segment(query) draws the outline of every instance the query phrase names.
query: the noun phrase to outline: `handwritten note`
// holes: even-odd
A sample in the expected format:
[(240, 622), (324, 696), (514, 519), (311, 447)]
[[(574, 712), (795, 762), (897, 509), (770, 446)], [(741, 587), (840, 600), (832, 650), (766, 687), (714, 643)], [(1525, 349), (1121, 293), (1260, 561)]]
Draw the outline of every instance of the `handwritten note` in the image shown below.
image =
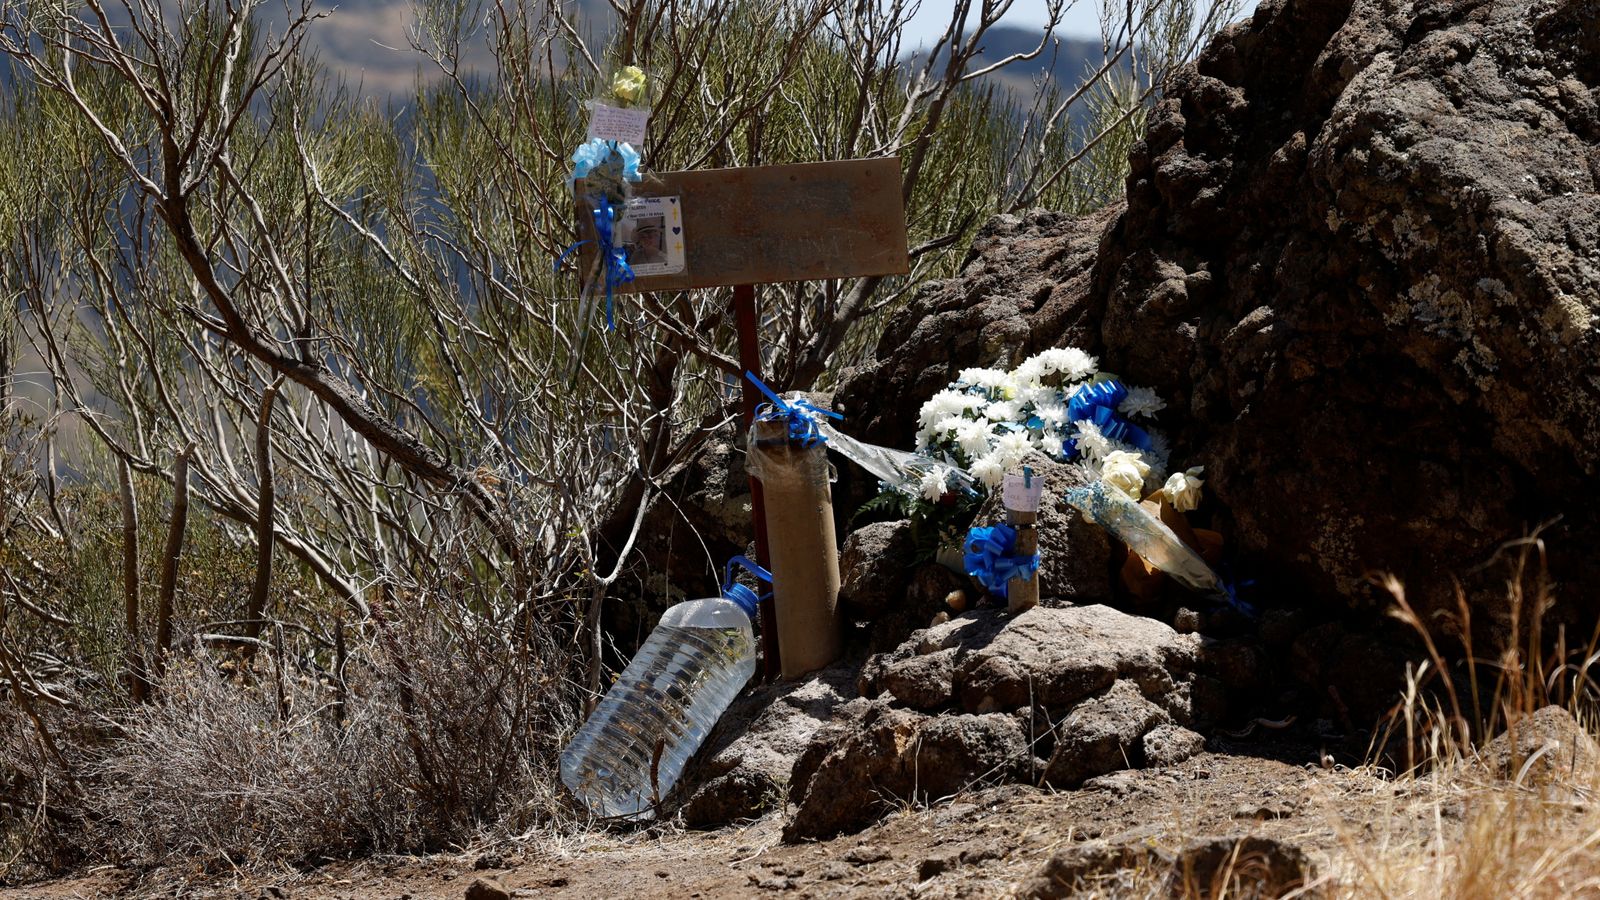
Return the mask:
[(592, 106), (588, 132), (589, 139), (625, 142), (631, 144), (637, 149), (641, 149), (645, 140), (650, 113), (649, 109), (623, 109), (595, 102)]
[(1007, 473), (1004, 478), (1002, 499), (1004, 506), (1008, 509), (1024, 512), (1037, 512), (1041, 499), (1044, 485), (1042, 478), (1028, 470), (1026, 473)]

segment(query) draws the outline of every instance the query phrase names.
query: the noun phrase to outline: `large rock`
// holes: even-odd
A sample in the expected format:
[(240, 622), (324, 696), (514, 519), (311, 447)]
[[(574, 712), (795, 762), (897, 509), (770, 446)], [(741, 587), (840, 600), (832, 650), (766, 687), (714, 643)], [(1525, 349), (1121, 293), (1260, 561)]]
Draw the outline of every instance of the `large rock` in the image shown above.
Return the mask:
[(1140, 767), (1144, 761), (1142, 739), (1157, 727), (1168, 723), (1167, 713), (1144, 697), (1133, 681), (1118, 681), (1101, 696), (1079, 705), (1058, 725), (1054, 751), (1044, 773), (1044, 784), (1061, 789), (1074, 789), (1090, 778), (1124, 769)]
[[(1203, 639), (1177, 633), (1164, 623), (1097, 606), (1057, 608), (1038, 607), (1013, 618), (999, 610), (975, 610), (921, 632), (891, 654), (872, 660), (863, 670), (862, 691), (869, 697), (886, 692), (928, 709), (928, 696), (947, 690), (946, 704), (967, 712), (1022, 711), (1038, 706), (1064, 710), (1111, 687), (1118, 679), (1130, 681), (1182, 722), (1192, 720), (1189, 689)], [(916, 656), (949, 659), (949, 666), (913, 662)], [(912, 681), (911, 675), (923, 676), (923, 682)]]
[(794, 681), (777, 682), (746, 692), (729, 707), (679, 781), (677, 801), (681, 803), (684, 820), (690, 827), (712, 827), (761, 815), (780, 804), (788, 788), (792, 768), (817, 731), (833, 718), (836, 711), (855, 696), (855, 683), (860, 662), (844, 661)]
[(1163, 894), (1174, 897), (1197, 898), (1239, 897), (1248, 900), (1267, 900), (1287, 896), (1319, 898), (1328, 894), (1317, 881), (1317, 868), (1304, 849), (1264, 836), (1228, 835), (1198, 838), (1188, 842), (1175, 854), (1143, 841), (1110, 842), (1095, 840), (1057, 850), (1033, 876), (1017, 885), (1016, 895), (1027, 900), (1059, 900), (1082, 896), (1150, 895), (1151, 874), (1165, 873)]
[(786, 834), (791, 838), (819, 837), (866, 826), (897, 802), (941, 797), (970, 786), (1011, 780), (1073, 787), (1089, 777), (1147, 763), (1171, 765), (1199, 751), (1204, 741), (1178, 724), (1194, 722), (1202, 637), (1178, 634), (1164, 624), (1100, 606), (1056, 608), (1037, 607), (1015, 618), (996, 608), (973, 611), (917, 633), (895, 651), (871, 658), (860, 672), (861, 698), (841, 708), (837, 720), (818, 732), (792, 769), (790, 795), (797, 808)]
[(1482, 759), (1486, 767), (1498, 777), (1529, 787), (1563, 787), (1585, 792), (1600, 774), (1600, 746), (1566, 709), (1552, 704), (1519, 718), (1484, 748)]
[(786, 839), (821, 838), (866, 827), (897, 803), (939, 799), (965, 789), (1026, 778), (1031, 760), (1024, 724), (1014, 715), (930, 715), (896, 707), (885, 701), (862, 701), (857, 701), (809, 747), (795, 766), (790, 798), (798, 805), (784, 833)]
[(1600, 535), (1594, 476), (1600, 465), (1600, 379), (1592, 372), (1600, 333), (1600, 21), (1594, 0), (1264, 0), (1251, 20), (1228, 29), (1176, 78), (1150, 115), (1147, 138), (1133, 152), (1126, 207), (1081, 220), (1045, 213), (992, 222), (959, 277), (928, 288), (884, 335), (877, 362), (843, 381), (840, 402), (873, 409), (864, 420), (878, 442), (909, 444), (917, 405), (962, 366), (1008, 364), (1044, 345), (1079, 344), (1131, 382), (1155, 387), (1170, 405), (1161, 417), (1181, 462), (1204, 465), (1215, 518), (1259, 581), (1326, 609), (1387, 603), (1368, 573), (1397, 572), (1421, 612), (1454, 608), (1453, 577), (1461, 577), (1489, 639), (1505, 633), (1504, 564), (1484, 567), (1501, 543), (1560, 516), (1545, 536), (1562, 620), (1593, 613), (1582, 586), (1600, 581), (1600, 558), (1587, 551)]
[(846, 537), (839, 559), (841, 578), (839, 601), (852, 616), (870, 620), (903, 600), (906, 589), (911, 579), (916, 550), (912, 525), (908, 519), (867, 524)]
[(1170, 896), (1210, 898), (1234, 897), (1243, 900), (1274, 900), (1290, 895), (1315, 900), (1328, 894), (1317, 882), (1317, 868), (1306, 852), (1297, 846), (1270, 837), (1254, 835), (1232, 835), (1201, 838), (1189, 842), (1177, 855), (1167, 880)]

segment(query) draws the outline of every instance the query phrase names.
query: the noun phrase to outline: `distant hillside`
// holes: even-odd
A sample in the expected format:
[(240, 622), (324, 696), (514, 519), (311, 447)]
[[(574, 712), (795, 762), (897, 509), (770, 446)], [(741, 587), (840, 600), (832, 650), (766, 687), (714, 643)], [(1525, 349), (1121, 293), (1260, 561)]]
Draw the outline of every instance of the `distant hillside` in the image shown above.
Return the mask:
[[(410, 50), (406, 36), (413, 23), (412, 0), (340, 0), (325, 6), (333, 14), (312, 30), (312, 37), (325, 62), (354, 83), (360, 83), (365, 93), (379, 97), (406, 93), (413, 89), (419, 75), (428, 79), (438, 76), (427, 61)], [(1100, 41), (1088, 38), (1059, 36), (1059, 45), (1049, 48), (1037, 58), (1016, 64), (991, 77), (1023, 98), (1030, 96), (1041, 76), (1063, 85), (1074, 85), (1103, 59)], [(998, 27), (985, 34), (984, 53), (974, 64), (981, 67), (1015, 53), (1028, 52), (1037, 46), (1040, 30), (1021, 27)], [(614, 15), (606, 0), (580, 0), (572, 5), (583, 29), (599, 43)], [(492, 66), (487, 50), (480, 44), (470, 58), (480, 69)]]
[[(1018, 62), (992, 77), (1001, 84), (1017, 92), (1024, 98), (1031, 94), (1041, 79), (1049, 79), (1066, 89), (1076, 86), (1087, 73), (1097, 70), (1105, 58), (1100, 41), (1096, 39), (1058, 34), (1055, 42), (1034, 59)], [(1040, 29), (1002, 26), (992, 29), (985, 35), (982, 55), (973, 63), (977, 69), (1015, 54), (1031, 52), (1039, 43)]]

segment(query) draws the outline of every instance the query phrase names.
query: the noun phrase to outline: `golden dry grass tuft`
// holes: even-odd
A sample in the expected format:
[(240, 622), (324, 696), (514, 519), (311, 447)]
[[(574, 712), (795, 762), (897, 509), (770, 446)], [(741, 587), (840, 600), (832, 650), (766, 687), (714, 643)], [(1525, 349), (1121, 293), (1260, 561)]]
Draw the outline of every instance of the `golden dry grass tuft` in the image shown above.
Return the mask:
[[(1537, 533), (1502, 550), (1512, 558), (1502, 614), (1510, 636), (1485, 659), (1475, 653), (1471, 607), (1459, 589), (1456, 613), (1429, 616), (1460, 650), (1459, 662), (1450, 663), (1424, 617), (1407, 601), (1404, 586), (1390, 576), (1381, 581), (1395, 601), (1394, 616), (1418, 632), (1430, 658), (1416, 669), (1373, 757), (1403, 760), (1386, 821), (1426, 819), (1428, 827), (1404, 840), (1389, 834), (1347, 835), (1336, 896), (1400, 898), (1543, 898), (1600, 896), (1600, 766), (1596, 765), (1599, 687), (1593, 676), (1599, 632), (1581, 649), (1571, 649), (1564, 629), (1548, 640), (1544, 621), (1553, 604), (1545, 563), (1545, 545)], [(1541, 721), (1565, 722), (1566, 732), (1536, 732), (1536, 713)]]

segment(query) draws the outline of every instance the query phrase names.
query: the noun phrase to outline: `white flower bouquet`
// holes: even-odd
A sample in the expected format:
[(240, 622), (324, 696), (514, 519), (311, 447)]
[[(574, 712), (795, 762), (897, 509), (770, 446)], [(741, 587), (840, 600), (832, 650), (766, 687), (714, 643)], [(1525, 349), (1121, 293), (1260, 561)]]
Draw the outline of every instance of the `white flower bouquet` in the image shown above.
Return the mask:
[[(1166, 403), (1149, 388), (1125, 386), (1112, 375), (1099, 370), (1097, 358), (1075, 347), (1051, 348), (1029, 358), (1011, 371), (989, 368), (964, 369), (955, 382), (925, 403), (919, 413), (918, 451), (946, 459), (987, 488), (998, 487), (1007, 471), (1017, 469), (1028, 452), (1036, 450), (1056, 460), (1074, 462), (1139, 500), (1165, 485), (1170, 458), (1166, 438), (1152, 423)], [(1194, 470), (1173, 484), (1190, 508), (1198, 498), (1199, 482)], [(925, 497), (933, 493), (935, 484), (921, 485)]]

